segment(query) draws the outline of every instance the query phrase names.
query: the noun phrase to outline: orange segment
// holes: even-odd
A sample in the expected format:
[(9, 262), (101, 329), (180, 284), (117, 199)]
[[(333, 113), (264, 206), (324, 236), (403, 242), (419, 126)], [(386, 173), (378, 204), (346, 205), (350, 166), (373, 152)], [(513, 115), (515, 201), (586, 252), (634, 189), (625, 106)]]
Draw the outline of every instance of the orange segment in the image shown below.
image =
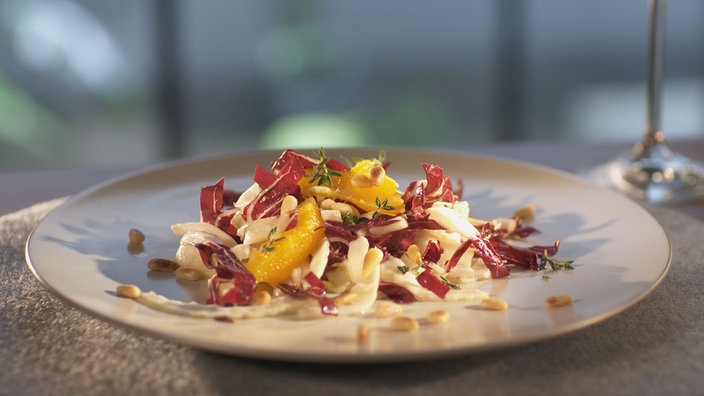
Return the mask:
[(316, 201), (312, 198), (308, 198), (298, 206), (298, 223), (292, 228), (285, 231), (272, 239), (264, 246), (257, 249), (253, 249), (246, 265), (247, 269), (254, 275), (257, 281), (275, 285), (287, 279), (295, 268), (303, 264), (322, 241), (324, 237), (323, 221)]
[(385, 207), (393, 209), (380, 209), (379, 214), (398, 215), (404, 212), (404, 203), (401, 195), (398, 191), (398, 183), (388, 175), (384, 175), (379, 182), (374, 185), (362, 186), (353, 182), (353, 178), (357, 175), (368, 177), (374, 167), (382, 165), (379, 161), (374, 159), (366, 159), (357, 162), (351, 169), (340, 176), (331, 176), (332, 185), (323, 185), (329, 188), (318, 188), (317, 184), (310, 183), (310, 177), (304, 177), (299, 184), (304, 195), (311, 196), (319, 196), (346, 201), (355, 205), (364, 211), (376, 211), (379, 207), (376, 202), (382, 203), (386, 202)]

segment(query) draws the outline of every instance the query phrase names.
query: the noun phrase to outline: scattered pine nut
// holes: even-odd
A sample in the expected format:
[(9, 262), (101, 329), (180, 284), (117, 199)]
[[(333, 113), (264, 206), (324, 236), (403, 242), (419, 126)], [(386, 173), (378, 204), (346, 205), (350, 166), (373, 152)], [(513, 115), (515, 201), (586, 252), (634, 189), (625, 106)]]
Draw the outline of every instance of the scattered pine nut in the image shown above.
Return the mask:
[(255, 297), (255, 304), (258, 305), (265, 305), (270, 303), (271, 301), (271, 294), (266, 290), (258, 290), (255, 294), (254, 299)]
[(346, 305), (352, 303), (358, 296), (356, 293), (352, 292), (346, 292), (334, 298), (335, 303), (339, 305)]
[(362, 276), (366, 278), (373, 274), (378, 269), (381, 262), (383, 258), (384, 254), (379, 248), (374, 247), (368, 250), (364, 257), (362, 269)]
[(411, 244), (407, 249), (406, 253), (411, 260), (415, 263), (420, 263), (422, 258), (419, 248), (416, 244)]
[(535, 218), (535, 208), (532, 204), (528, 204), (521, 207), (514, 212), (514, 215), (525, 222), (532, 222)]
[(449, 320), (450, 316), (449, 312), (445, 310), (438, 310), (436, 311), (430, 312), (427, 317), (429, 323), (434, 324), (440, 324), (445, 323)]
[(179, 267), (177, 263), (171, 260), (160, 258), (152, 258), (147, 262), (147, 266), (149, 270), (160, 272), (172, 272), (176, 271)]
[(493, 298), (487, 298), (481, 301), (481, 307), (484, 309), (489, 310), (500, 311), (504, 311), (508, 308), (508, 304), (505, 302), (501, 300)]
[(377, 303), (375, 313), (376, 317), (383, 318), (387, 317), (391, 317), (399, 315), (403, 312), (403, 307), (399, 304), (389, 301), (381, 301)]
[(125, 298), (136, 299), (140, 297), (141, 293), (140, 288), (134, 285), (130, 284), (125, 284), (117, 286), (116, 290), (117, 296)]
[(196, 281), (201, 279), (201, 275), (197, 269), (185, 267), (182, 267), (175, 270), (176, 277), (181, 280), (188, 281)]
[(365, 324), (359, 324), (356, 331), (357, 339), (358, 343), (365, 343), (369, 341), (371, 334), (371, 332), (369, 326)]
[(404, 316), (400, 316), (392, 319), (391, 324), (391, 329), (399, 331), (412, 332), (417, 331), (419, 327), (419, 324), (417, 320), (413, 318)]
[(568, 305), (572, 305), (573, 299), (571, 295), (553, 295), (555, 296), (550, 296), (545, 300), (546, 308), (554, 308)]
[(145, 237), (144, 233), (137, 229), (133, 228), (129, 230), (128, 234), (129, 238), (129, 242), (135, 244), (141, 244), (145, 241)]

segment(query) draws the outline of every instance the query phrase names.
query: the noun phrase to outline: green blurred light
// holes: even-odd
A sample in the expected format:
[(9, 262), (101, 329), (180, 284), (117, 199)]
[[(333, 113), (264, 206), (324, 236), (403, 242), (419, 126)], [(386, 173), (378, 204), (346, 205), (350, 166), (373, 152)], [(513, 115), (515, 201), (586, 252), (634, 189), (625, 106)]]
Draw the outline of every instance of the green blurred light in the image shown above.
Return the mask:
[(324, 147), (328, 148), (362, 146), (367, 142), (363, 129), (359, 123), (345, 116), (337, 115), (308, 114), (287, 117), (275, 122), (262, 136), (261, 147), (267, 149), (282, 149), (290, 148), (294, 149)]
[(8, 141), (30, 151), (37, 151), (38, 147), (52, 137), (50, 131), (52, 126), (56, 126), (58, 122), (50, 112), (43, 108), (30, 97), (15, 87), (0, 76), (0, 139)]

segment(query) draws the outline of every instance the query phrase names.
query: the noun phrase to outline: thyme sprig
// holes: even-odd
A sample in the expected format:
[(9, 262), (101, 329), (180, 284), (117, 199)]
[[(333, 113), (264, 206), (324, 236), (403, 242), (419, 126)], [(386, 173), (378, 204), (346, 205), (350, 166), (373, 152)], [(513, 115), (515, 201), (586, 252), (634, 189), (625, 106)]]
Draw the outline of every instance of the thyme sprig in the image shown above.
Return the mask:
[(324, 149), (321, 147), (317, 152), (318, 162), (312, 169), (310, 183), (315, 184), (318, 186), (327, 185), (332, 187), (332, 176), (342, 176), (341, 173), (331, 169), (327, 167), (327, 163), (329, 159), (325, 153)]
[(553, 258), (548, 255), (547, 251), (544, 251), (542, 256), (540, 258), (542, 264), (546, 264), (550, 266), (553, 271), (560, 270), (574, 270), (572, 264), (575, 260), (567, 260), (561, 261)]
[[(542, 256), (539, 258), (541, 262), (541, 267), (548, 265), (550, 266), (550, 272), (561, 270), (575, 270), (572, 264), (575, 260), (566, 260), (562, 261), (554, 259), (548, 255), (547, 251), (544, 251)], [(540, 279), (547, 281), (552, 277), (548, 273), (544, 273)]]
[(388, 199), (388, 197), (382, 201), (381, 200), (377, 195), (375, 202), (377, 208), (373, 214), (372, 213), (372, 218), (377, 218), (382, 210), (386, 210), (389, 211), (394, 210), (394, 207), (388, 204), (389, 197)]
[(421, 268), (422, 268), (423, 265), (424, 264), (420, 263), (414, 267), (410, 267), (405, 265), (401, 265), (397, 266), (397, 268), (401, 274), (405, 275), (406, 273), (411, 272), (415, 275), (418, 275)]
[(362, 216), (356, 215), (351, 211), (346, 211), (342, 216), (343, 224), (347, 226), (355, 226), (370, 220), (367, 218)]
[(277, 232), (277, 228), (275, 225), (270, 231), (267, 237), (267, 241), (262, 247), (262, 251), (266, 253), (268, 253), (274, 251), (275, 249), (272, 245), (273, 243), (278, 242), (286, 238), (282, 236), (277, 238), (274, 238)]
[(452, 289), (459, 290), (460, 288), (461, 287), (457, 284), (450, 281), (444, 276), (440, 276), (440, 280)]

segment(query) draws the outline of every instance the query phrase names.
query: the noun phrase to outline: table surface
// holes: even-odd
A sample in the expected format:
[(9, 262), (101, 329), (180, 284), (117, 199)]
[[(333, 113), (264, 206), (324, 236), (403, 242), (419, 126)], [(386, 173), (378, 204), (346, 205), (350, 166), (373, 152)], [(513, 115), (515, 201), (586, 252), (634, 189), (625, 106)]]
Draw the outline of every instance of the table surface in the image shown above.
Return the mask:
[[(633, 307), (611, 319), (555, 339), (534, 344), (428, 362), (415, 362), (375, 365), (324, 365), (275, 362), (219, 355), (157, 339), (109, 324), (67, 305), (41, 287), (24, 264), (24, 243), (32, 227), (60, 201), (49, 201), (66, 196), (132, 169), (72, 169), (0, 173), (0, 291), (0, 394), (208, 394), (226, 394), (250, 390), (258, 394), (358, 394), (365, 392), (380, 394), (542, 394), (704, 394), (704, 292), (704, 252), (701, 246), (704, 229), (704, 203), (644, 207), (660, 222), (672, 241), (673, 257), (670, 273), (654, 292)], [(522, 160), (572, 172), (579, 167), (609, 158), (631, 147), (619, 144), (589, 144), (552, 142), (497, 144), (466, 147), (465, 151)], [(673, 142), (672, 147), (687, 155), (704, 161), (704, 140)]]

